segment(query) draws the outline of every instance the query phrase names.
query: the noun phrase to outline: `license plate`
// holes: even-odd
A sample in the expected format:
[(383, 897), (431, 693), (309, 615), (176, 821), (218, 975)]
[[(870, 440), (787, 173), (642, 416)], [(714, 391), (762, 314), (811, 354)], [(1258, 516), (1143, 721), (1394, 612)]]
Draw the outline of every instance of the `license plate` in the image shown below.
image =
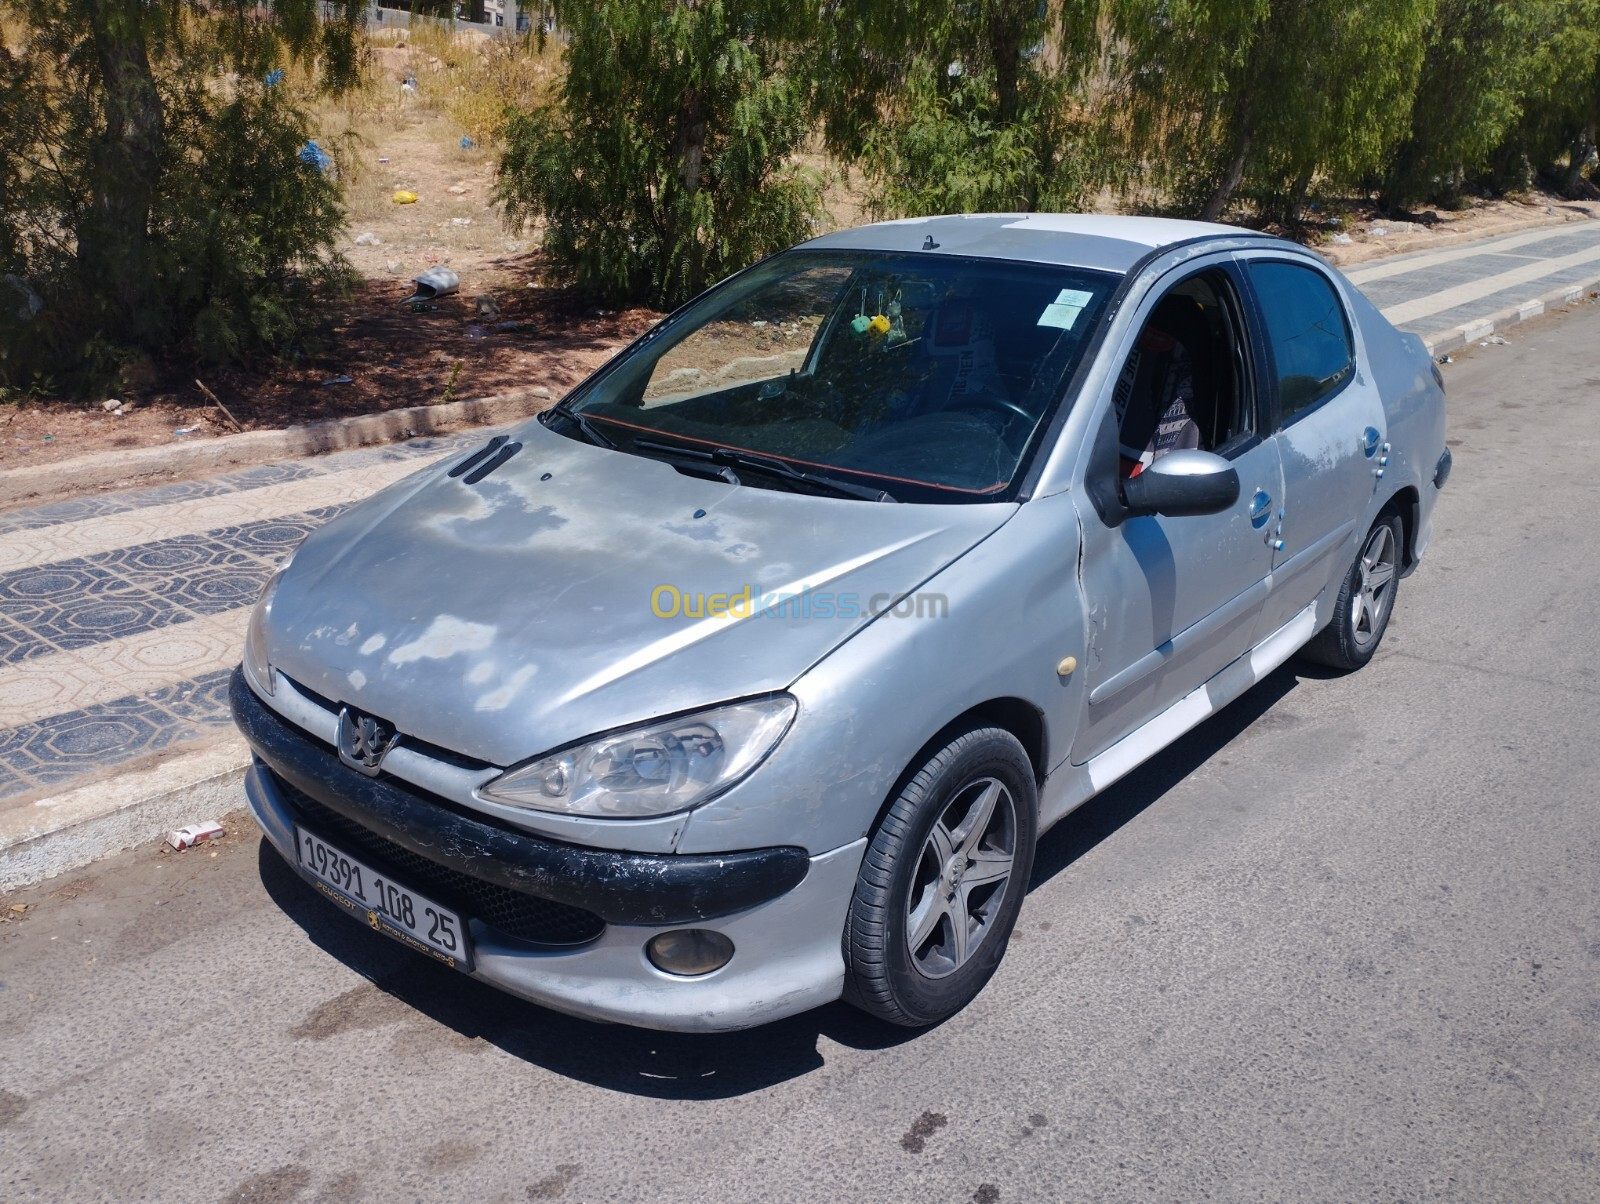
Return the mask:
[(470, 972), (472, 965), (466, 925), (457, 914), (401, 884), (297, 825), (295, 831), (298, 866), (311, 877), (314, 886), (340, 906), (362, 917), (369, 926), (456, 969)]

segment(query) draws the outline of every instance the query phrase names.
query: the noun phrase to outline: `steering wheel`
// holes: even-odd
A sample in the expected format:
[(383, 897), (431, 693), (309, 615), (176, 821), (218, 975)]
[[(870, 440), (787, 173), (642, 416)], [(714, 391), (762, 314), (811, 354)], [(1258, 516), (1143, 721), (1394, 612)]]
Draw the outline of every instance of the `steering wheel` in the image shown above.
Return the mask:
[(1035, 417), (1021, 406), (1003, 395), (990, 389), (969, 397), (963, 397), (959, 405), (942, 407), (947, 412), (968, 410), (981, 406), (1003, 411), (1012, 416), (1022, 419), (1024, 424), (1031, 425)]

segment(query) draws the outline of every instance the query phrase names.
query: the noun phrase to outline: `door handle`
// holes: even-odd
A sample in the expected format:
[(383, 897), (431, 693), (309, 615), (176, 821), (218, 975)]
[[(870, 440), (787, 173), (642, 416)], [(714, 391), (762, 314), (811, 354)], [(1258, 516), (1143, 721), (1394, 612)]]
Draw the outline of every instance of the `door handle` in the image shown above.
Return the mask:
[(1260, 528), (1267, 522), (1271, 513), (1272, 497), (1263, 490), (1257, 490), (1253, 497), (1249, 514), (1249, 518), (1253, 527)]

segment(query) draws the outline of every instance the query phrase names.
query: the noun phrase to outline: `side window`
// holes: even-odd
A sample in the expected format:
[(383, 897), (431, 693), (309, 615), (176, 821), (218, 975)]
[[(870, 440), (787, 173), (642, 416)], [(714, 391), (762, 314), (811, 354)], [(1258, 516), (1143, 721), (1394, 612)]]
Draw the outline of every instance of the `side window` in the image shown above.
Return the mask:
[(1249, 269), (1264, 315), (1266, 331), (1276, 365), (1278, 409), (1277, 424), (1281, 429), (1340, 389), (1354, 373), (1354, 353), (1350, 328), (1341, 302), (1329, 281), (1314, 269), (1285, 262), (1252, 262)]
[(1153, 307), (1115, 386), (1114, 401), (1119, 423), (1123, 474), (1133, 476), (1170, 451), (1191, 448), (1223, 452), (1251, 431), (1246, 352), (1235, 294), (1224, 272), (1203, 272), (1172, 287)]

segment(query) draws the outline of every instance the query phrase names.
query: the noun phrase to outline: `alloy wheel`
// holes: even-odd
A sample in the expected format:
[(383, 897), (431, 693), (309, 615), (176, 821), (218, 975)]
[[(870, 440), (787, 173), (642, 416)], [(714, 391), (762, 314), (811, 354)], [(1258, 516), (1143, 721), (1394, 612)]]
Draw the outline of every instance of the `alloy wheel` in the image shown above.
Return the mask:
[(997, 779), (985, 776), (960, 788), (928, 832), (908, 898), (906, 928), (912, 965), (925, 977), (937, 979), (950, 975), (968, 962), (993, 929), (1015, 864), (1017, 826), (1014, 800), (1010, 791)]
[(1352, 631), (1357, 645), (1364, 649), (1376, 642), (1383, 630), (1394, 595), (1394, 584), (1397, 572), (1397, 546), (1392, 526), (1381, 522), (1371, 533), (1357, 563), (1359, 578), (1358, 588), (1352, 592), (1350, 601)]

